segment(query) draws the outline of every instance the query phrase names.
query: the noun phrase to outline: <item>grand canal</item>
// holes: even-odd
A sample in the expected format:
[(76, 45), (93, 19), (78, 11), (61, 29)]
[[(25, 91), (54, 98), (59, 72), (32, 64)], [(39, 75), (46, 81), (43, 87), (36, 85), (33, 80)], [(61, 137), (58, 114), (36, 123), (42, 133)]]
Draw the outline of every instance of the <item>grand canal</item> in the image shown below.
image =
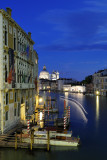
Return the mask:
[[(57, 104), (60, 112), (60, 116), (64, 115), (63, 114), (64, 104), (64, 98), (66, 101), (66, 105), (71, 106), (70, 127), (70, 128), (73, 132), (73, 136), (80, 136), (81, 141), (81, 145), (80, 146), (76, 148), (58, 147), (57, 148), (53, 147), (50, 152), (45, 151), (41, 150), (35, 150), (31, 152), (27, 149), (26, 150), (24, 149), (15, 151), (14, 149), (0, 149), (0, 160), (60, 160), (65, 160), (69, 159), (76, 160), (88, 160), (92, 159), (99, 160), (103, 159), (106, 157), (107, 147), (107, 97), (93, 96), (84, 95), (80, 94), (63, 93), (46, 93), (44, 92), (40, 94), (45, 98), (47, 94), (57, 99)], [(72, 100), (75, 100), (75, 102), (78, 102), (82, 105), (78, 105), (78, 104), (73, 102)]]

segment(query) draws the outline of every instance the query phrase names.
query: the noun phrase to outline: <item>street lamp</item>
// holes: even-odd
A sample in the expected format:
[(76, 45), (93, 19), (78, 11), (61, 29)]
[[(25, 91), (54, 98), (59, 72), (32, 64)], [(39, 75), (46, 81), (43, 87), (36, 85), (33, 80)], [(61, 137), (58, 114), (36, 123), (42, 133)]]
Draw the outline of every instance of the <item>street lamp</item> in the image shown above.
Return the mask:
[(44, 100), (43, 99), (41, 96), (39, 99), (39, 103), (40, 103)]
[(97, 97), (100, 93), (99, 91), (96, 91), (96, 92)]

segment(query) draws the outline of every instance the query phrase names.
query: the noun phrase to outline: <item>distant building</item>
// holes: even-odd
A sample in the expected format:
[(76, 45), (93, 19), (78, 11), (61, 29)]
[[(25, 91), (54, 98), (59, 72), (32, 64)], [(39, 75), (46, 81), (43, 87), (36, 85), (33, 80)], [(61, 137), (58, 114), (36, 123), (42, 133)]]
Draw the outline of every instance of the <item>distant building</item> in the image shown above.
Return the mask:
[(46, 66), (43, 66), (43, 70), (40, 72), (39, 79), (45, 79), (50, 80), (50, 76), (48, 71), (46, 70)]
[(72, 86), (68, 84), (64, 85), (63, 86), (63, 91), (67, 92), (65, 91), (69, 92), (76, 93), (85, 93), (86, 91), (86, 87), (84, 86), (78, 85)]
[(43, 66), (43, 70), (40, 72), (39, 79), (45, 79), (55, 81), (53, 80), (58, 80), (59, 78), (59, 72), (53, 71), (52, 74), (49, 74), (49, 73), (46, 68), (46, 66)]
[(86, 84), (86, 93), (89, 94), (93, 94), (94, 92), (94, 87), (93, 83), (88, 83), (90, 84)]
[(63, 91), (64, 89), (65, 84), (66, 85), (70, 85), (71, 87), (71, 84), (76, 84), (76, 81), (71, 78), (59, 78), (58, 81), (58, 89), (59, 91)]
[(58, 87), (57, 82), (58, 78), (59, 80), (59, 72), (57, 72), (53, 71), (52, 74), (48, 74), (50, 73), (46, 70), (46, 66), (43, 66), (43, 70), (40, 72), (39, 79), (39, 90), (57, 90)]
[(107, 69), (103, 69), (105, 70), (101, 70), (96, 73), (93, 74), (93, 80), (94, 88), (94, 92), (95, 94), (100, 95), (107, 96)]
[(51, 86), (50, 85), (50, 80), (44, 79), (40, 79), (39, 82), (39, 90), (50, 90)]
[(72, 86), (70, 89), (71, 92), (80, 93), (85, 93), (86, 91), (86, 87), (84, 86), (79, 86), (81, 85), (77, 86), (79, 85), (75, 86)]
[(51, 80), (58, 80), (59, 78), (59, 72), (55, 72), (53, 71), (51, 75)]
[(67, 84), (64, 84), (63, 87), (63, 91), (70, 91), (71, 89), (71, 85)]

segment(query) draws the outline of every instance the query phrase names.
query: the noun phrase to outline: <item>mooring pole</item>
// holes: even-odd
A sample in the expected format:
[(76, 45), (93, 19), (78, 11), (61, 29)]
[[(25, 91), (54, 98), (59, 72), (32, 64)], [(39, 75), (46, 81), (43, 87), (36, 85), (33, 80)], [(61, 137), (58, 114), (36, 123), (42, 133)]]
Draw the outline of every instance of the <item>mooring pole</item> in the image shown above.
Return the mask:
[(32, 143), (34, 143), (34, 130), (32, 130)]
[(20, 137), (20, 143), (22, 143), (22, 132), (21, 130)]
[(66, 110), (66, 101), (64, 99), (64, 110)]
[(31, 133), (31, 137), (30, 135), (31, 140), (30, 149), (32, 152), (32, 130)]
[(15, 148), (17, 151), (17, 133), (15, 133)]
[(49, 130), (47, 132), (47, 151), (51, 150), (50, 149), (50, 141)]

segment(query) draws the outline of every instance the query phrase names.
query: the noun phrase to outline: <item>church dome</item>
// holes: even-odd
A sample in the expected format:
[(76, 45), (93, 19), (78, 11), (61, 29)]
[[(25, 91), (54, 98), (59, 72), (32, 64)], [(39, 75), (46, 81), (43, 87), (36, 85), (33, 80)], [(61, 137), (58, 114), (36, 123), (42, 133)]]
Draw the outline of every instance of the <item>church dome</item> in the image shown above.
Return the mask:
[(53, 80), (57, 80), (56, 74), (57, 73), (53, 71), (51, 75), (51, 79)]
[(43, 66), (43, 70), (40, 72), (39, 79), (48, 79), (49, 81), (49, 73), (46, 69), (46, 66)]

